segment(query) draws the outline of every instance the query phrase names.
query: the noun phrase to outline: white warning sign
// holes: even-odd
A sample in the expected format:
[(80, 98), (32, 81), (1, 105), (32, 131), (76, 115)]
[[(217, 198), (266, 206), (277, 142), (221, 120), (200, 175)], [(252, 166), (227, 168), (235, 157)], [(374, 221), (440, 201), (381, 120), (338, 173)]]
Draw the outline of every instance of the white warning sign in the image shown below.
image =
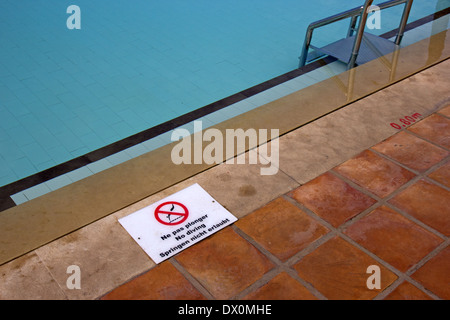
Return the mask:
[(158, 202), (120, 219), (119, 222), (151, 258), (157, 264), (167, 259), (238, 220), (238, 219), (222, 206), (213, 198), (198, 184), (193, 185), (170, 196)]

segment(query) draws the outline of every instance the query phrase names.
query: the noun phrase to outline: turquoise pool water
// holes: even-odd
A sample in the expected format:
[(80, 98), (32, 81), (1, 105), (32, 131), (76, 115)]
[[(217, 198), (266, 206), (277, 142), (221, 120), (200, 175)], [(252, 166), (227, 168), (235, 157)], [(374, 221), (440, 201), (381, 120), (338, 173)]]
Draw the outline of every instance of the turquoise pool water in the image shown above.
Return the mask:
[[(55, 166), (110, 144), (290, 71), (296, 68), (306, 28), (311, 22), (362, 4), (362, 0), (333, 1), (327, 0), (308, 1), (304, 0), (132, 0), (73, 0), (1, 0), (0, 8), (0, 187)], [(329, 43), (344, 35), (347, 27), (347, 23), (318, 31), (314, 39), (316, 44)], [(434, 13), (438, 0), (415, 0), (409, 22)], [(383, 11), (380, 34), (394, 29), (398, 24), (402, 7)], [(67, 7), (74, 4), (81, 8), (81, 30), (70, 30), (66, 27)], [(449, 7), (450, 0), (440, 2)]]

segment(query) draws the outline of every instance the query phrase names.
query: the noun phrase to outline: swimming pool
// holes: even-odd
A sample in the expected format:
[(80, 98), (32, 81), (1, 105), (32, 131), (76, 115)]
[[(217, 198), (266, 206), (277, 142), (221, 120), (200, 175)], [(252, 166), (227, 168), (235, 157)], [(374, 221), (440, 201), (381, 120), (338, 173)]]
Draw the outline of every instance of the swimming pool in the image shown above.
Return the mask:
[[(77, 0), (72, 2), (57, 0), (2, 0), (0, 4), (0, 25), (2, 37), (0, 56), (0, 186), (4, 186), (74, 159), (176, 118), (297, 68), (299, 55), (306, 27), (311, 22), (359, 5), (363, 0), (332, 1), (266, 0), (189, 1), (183, 0), (158, 1), (142, 0), (129, 1)], [(318, 31), (314, 38), (317, 44), (329, 43), (346, 32), (347, 23)], [(409, 22), (435, 12), (437, 0), (415, 0)], [(402, 6), (383, 11), (381, 34), (397, 27)], [(66, 26), (67, 6), (77, 4), (81, 10), (81, 30), (69, 30)], [(450, 0), (440, 2), (449, 7)]]

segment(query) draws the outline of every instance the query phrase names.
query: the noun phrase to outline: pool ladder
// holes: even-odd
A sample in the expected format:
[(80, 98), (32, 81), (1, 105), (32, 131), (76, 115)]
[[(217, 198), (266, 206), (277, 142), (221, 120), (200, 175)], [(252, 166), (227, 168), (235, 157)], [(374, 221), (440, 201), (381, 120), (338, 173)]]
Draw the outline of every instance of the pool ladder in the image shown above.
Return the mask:
[[(364, 31), (369, 13), (372, 9), (372, 4), (374, 0), (366, 0), (362, 6), (332, 16), (312, 23), (308, 26), (299, 63), (299, 68), (304, 66), (307, 63), (326, 55), (331, 56), (347, 64), (347, 69), (351, 69), (357, 65), (359, 65), (397, 50), (402, 40), (412, 5), (413, 0), (392, 0), (376, 5), (380, 10), (406, 3), (401, 19), (397, 35), (394, 42), (388, 40)], [(346, 38), (337, 41), (324, 47), (319, 48), (311, 45), (312, 38), (314, 29), (342, 20), (351, 18), (349, 27)], [(308, 52), (310, 48), (314, 49), (313, 53)]]

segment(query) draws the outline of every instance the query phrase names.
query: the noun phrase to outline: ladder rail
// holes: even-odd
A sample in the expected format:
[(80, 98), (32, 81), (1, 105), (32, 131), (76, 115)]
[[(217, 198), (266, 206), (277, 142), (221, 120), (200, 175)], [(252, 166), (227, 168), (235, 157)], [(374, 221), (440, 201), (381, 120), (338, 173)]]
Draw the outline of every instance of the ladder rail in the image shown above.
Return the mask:
[(365, 26), (367, 21), (368, 14), (368, 10), (372, 4), (374, 0), (366, 0), (366, 1), (363, 7), (362, 6), (362, 11), (357, 34), (356, 34), (354, 43), (350, 59), (348, 63), (347, 69), (350, 69), (354, 67), (356, 63), (357, 58), (360, 48), (364, 33)]
[[(312, 23), (308, 26), (304, 41), (299, 63), (299, 68), (306, 64), (307, 57), (311, 44), (314, 29), (315, 29), (334, 23), (349, 18), (351, 18), (349, 29), (346, 37), (352, 36), (356, 26), (358, 17), (362, 18), (365, 16), (367, 20), (368, 10), (373, 2), (374, 1), (366, 0), (366, 3), (363, 5), (326, 18), (317, 21)], [(395, 42), (397, 45), (401, 42), (412, 5), (413, 0), (392, 0), (376, 5), (382, 10), (406, 3), (406, 5), (402, 17), (398, 33)], [(365, 25), (360, 23), (358, 29), (362, 29), (362, 33), (364, 31)], [(368, 1), (371, 3), (367, 6)]]
[(408, 1), (404, 9), (404, 11), (402, 15), (401, 23), (400, 24), (399, 31), (396, 37), (395, 42), (396, 45), (400, 45), (401, 41), (403, 37), (407, 22), (411, 9), (413, 2), (412, 0), (410, 1)]

